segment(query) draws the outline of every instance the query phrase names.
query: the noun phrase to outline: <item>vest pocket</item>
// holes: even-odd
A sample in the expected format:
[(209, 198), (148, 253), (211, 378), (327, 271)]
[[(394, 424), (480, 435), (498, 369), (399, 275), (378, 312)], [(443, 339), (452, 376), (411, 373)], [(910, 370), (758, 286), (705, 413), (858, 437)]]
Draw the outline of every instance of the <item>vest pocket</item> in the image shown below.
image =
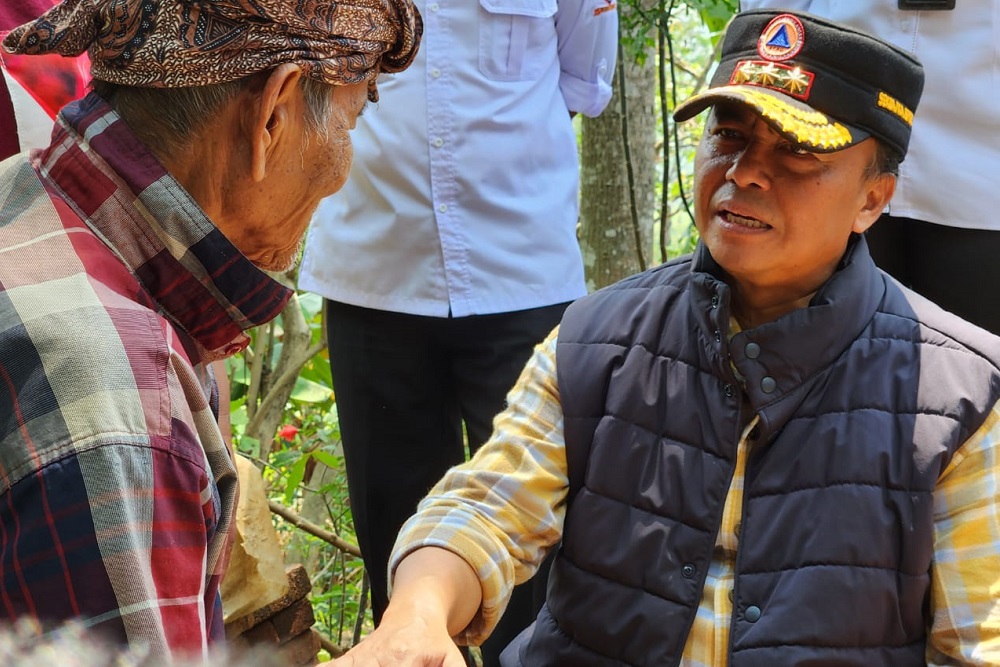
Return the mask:
[(557, 0), (480, 0), (480, 46), (479, 53), (480, 69), (484, 75), (491, 79), (503, 81), (528, 81), (537, 79), (544, 70), (546, 63), (541, 56), (550, 43), (554, 44), (556, 37), (553, 17), (557, 10)]

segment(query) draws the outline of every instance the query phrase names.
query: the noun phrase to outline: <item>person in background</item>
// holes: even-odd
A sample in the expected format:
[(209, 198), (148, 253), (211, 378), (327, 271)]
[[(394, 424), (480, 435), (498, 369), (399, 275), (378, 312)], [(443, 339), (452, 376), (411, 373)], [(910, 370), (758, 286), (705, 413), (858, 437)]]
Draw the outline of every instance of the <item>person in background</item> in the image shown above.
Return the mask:
[(219, 395), (210, 364), (245, 348), (248, 329), (276, 317), (292, 293), (265, 273), (285, 270), (296, 260), (306, 227), (318, 202), (345, 182), (351, 159), (350, 131), (366, 101), (377, 101), (376, 75), (401, 70), (413, 59), (421, 33), (420, 16), (408, 0), (214, 2), (68, 0), (6, 34), (2, 46), (9, 54), (89, 54), (93, 91), (61, 109), (48, 147), (22, 152), (0, 163), (0, 580), (3, 620), (31, 619), (44, 627), (72, 618), (88, 631), (157, 659), (204, 655), (224, 637), (218, 586), (228, 558), (237, 490), (234, 463), (218, 426)]
[[(358, 121), (355, 161), (344, 190), (321, 204), (308, 235), (298, 286), (328, 299), (327, 335), (355, 529), (371, 583), (372, 617), (379, 623), (387, 603), (386, 565), (398, 528), (445, 469), (466, 459), (466, 442), (473, 453), (489, 436), (493, 419), (536, 343), (557, 323), (568, 302), (587, 293), (577, 237), (579, 170), (572, 114), (598, 115), (609, 101), (617, 50), (616, 3), (606, 0), (416, 0), (426, 24), (425, 40), (410, 72), (381, 80), (382, 107)], [(500, 648), (533, 618), (544, 594), (545, 574), (517, 591), (494, 638), (481, 648), (486, 667), (496, 666)]]
[(868, 244), (876, 264), (911, 288), (950, 311), (994, 333), (1000, 334), (1000, 295), (989, 286), (1000, 284), (1000, 216), (1000, 192), (995, 183), (1000, 169), (1000, 90), (995, 83), (1000, 70), (1000, 0), (963, 1), (943, 0), (741, 0), (741, 8), (789, 8), (817, 14), (873, 33), (920, 58), (926, 69), (926, 85), (908, 156), (900, 171), (896, 193), (879, 224), (868, 233)]
[(536, 621), (501, 656), (504, 667), (837, 665), (841, 667), (979, 666), (1000, 664), (1000, 373), (1000, 338), (936, 306), (876, 268), (863, 237), (891, 199), (922, 89), (923, 69), (913, 56), (867, 33), (806, 13), (762, 10), (738, 13), (727, 29), (711, 84), (674, 110), (678, 123), (709, 110), (694, 164), (694, 212), (700, 238), (696, 251), (583, 298), (569, 307), (559, 327), (537, 348), (511, 393), (491, 438), (468, 463), (451, 469), (402, 528), (390, 562), (393, 592), (381, 626), (338, 662), (336, 667), (461, 665), (451, 638), (474, 643), (490, 633), (515, 583), (528, 578), (549, 550), (557, 548), (546, 602)]
[[(0, 160), (28, 148), (47, 145), (56, 113), (66, 103), (85, 94), (86, 70), (86, 56), (68, 58), (55, 55), (29, 57), (0, 54)], [(17, 2), (0, 3), (0, 36), (17, 26), (36, 17), (57, 3), (52, 0), (21, 0)]]

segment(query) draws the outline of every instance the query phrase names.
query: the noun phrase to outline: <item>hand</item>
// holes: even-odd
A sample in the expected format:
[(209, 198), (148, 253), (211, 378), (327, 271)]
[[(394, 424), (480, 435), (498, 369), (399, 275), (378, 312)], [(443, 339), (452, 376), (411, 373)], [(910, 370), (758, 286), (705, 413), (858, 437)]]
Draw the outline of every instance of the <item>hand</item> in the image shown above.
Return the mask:
[(421, 618), (412, 616), (395, 621), (387, 614), (378, 628), (364, 640), (339, 659), (319, 665), (319, 667), (466, 667), (465, 660), (444, 627), (432, 628)]
[(319, 667), (467, 667), (464, 659), (451, 637), (467, 626), (474, 616), (481, 602), (481, 589), (474, 571), (466, 561), (450, 551), (436, 547), (422, 547), (407, 555), (397, 566), (392, 597), (379, 626), (372, 634), (342, 657)]

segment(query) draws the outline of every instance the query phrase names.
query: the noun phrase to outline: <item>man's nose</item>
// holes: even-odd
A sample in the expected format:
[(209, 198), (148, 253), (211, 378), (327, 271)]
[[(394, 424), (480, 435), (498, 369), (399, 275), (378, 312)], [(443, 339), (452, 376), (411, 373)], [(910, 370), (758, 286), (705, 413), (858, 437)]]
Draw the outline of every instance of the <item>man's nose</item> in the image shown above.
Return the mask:
[(773, 158), (770, 148), (755, 140), (751, 140), (741, 151), (733, 154), (733, 161), (726, 174), (727, 179), (733, 182), (740, 187), (749, 188), (754, 187), (766, 189), (771, 186), (771, 162)]

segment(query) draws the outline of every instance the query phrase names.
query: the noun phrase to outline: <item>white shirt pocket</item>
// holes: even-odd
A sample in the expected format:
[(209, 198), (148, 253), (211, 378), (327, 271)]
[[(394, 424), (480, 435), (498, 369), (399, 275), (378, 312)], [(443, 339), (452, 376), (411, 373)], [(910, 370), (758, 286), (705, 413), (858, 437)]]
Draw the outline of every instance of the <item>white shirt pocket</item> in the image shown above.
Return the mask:
[(548, 64), (544, 55), (548, 49), (555, 53), (554, 46), (557, 38), (554, 19), (557, 9), (557, 0), (480, 0), (480, 47), (479, 51), (480, 69), (487, 78), (502, 81), (530, 81), (538, 78)]

